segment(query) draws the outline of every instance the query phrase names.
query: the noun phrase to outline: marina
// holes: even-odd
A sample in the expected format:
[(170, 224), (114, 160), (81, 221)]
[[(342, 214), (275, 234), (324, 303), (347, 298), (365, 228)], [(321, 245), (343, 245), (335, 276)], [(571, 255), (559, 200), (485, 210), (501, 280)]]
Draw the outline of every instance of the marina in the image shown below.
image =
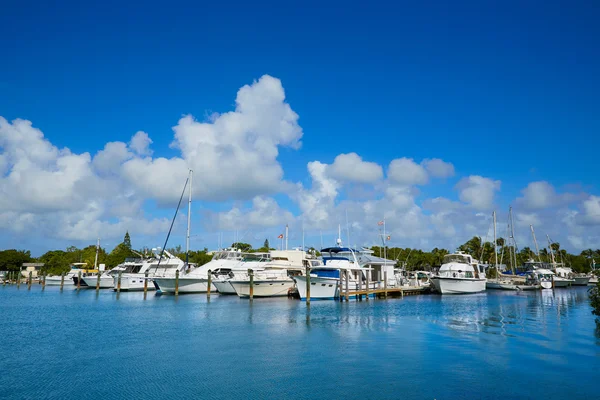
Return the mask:
[[(304, 399), (337, 398), (341, 389), (353, 397), (386, 399), (457, 398), (505, 399), (518, 397), (567, 398), (595, 398), (597, 390), (594, 380), (600, 361), (600, 339), (596, 334), (586, 287), (516, 292), (493, 291), (461, 296), (416, 296), (349, 302), (314, 302), (309, 305), (289, 298), (264, 298), (249, 302), (236, 296), (203, 295), (165, 296), (147, 293), (82, 290), (33, 285), (31, 289), (9, 285), (0, 288), (0, 304), (4, 305), (0, 328), (10, 356), (2, 358), (0, 384), (6, 397), (53, 398), (123, 398), (205, 397), (210, 399), (285, 397)], [(152, 330), (152, 338), (140, 339), (140, 331)], [(535, 385), (531, 384), (531, 373), (536, 375)], [(381, 382), (375, 390), (369, 382)], [(67, 380), (78, 385), (58, 384)], [(52, 328), (61, 325), (60, 334)]]

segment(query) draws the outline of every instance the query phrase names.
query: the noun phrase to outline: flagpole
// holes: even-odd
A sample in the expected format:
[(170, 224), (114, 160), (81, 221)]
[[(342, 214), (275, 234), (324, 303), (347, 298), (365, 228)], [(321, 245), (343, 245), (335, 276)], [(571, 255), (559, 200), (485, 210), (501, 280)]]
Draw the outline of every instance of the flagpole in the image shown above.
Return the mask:
[(387, 254), (387, 248), (386, 243), (387, 239), (386, 234), (386, 226), (385, 217), (383, 220), (384, 244), (384, 267), (386, 266)]

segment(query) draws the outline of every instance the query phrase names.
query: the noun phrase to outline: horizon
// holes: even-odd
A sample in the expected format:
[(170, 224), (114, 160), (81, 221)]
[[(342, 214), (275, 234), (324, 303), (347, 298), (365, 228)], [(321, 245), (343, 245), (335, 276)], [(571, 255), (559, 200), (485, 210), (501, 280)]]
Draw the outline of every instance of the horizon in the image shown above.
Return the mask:
[[(341, 224), (343, 242), (354, 247), (381, 245), (379, 221), (385, 220), (389, 247), (452, 250), (476, 235), (491, 242), (492, 211), (498, 212), (498, 237), (506, 237), (508, 206), (513, 207), (518, 248), (533, 247), (529, 225), (534, 225), (540, 247), (546, 247), (546, 236), (571, 253), (600, 248), (600, 190), (598, 186), (600, 131), (600, 76), (598, 9), (593, 4), (495, 5), (466, 2), (451, 5), (385, 4), (330, 6), (269, 5), (268, 11), (246, 4), (187, 5), (185, 11), (148, 4), (140, 8), (63, 2), (60, 8), (41, 3), (30, 8), (11, 2), (0, 16), (0, 41), (7, 55), (0, 69), (0, 249), (27, 249), (36, 254), (73, 245), (82, 249), (100, 238), (104, 248), (115, 247), (129, 230), (134, 246), (162, 247), (190, 167), (194, 170), (190, 249), (217, 248), (222, 233), (224, 243), (247, 242), (257, 249), (267, 238), (273, 247), (288, 224), (290, 248), (305, 243), (314, 247), (334, 244)], [(167, 247), (184, 246), (188, 207), (182, 203)]]

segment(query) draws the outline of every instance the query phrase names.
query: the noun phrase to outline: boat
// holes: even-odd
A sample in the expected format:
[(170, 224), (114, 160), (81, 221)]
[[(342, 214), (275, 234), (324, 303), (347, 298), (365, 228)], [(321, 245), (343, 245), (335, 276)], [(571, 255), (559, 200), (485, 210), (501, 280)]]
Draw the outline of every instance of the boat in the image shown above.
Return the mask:
[(52, 275), (46, 277), (46, 286), (57, 286), (61, 285), (61, 281), (65, 285), (76, 285), (76, 279), (78, 279), (80, 271), (83, 277), (86, 271), (78, 267), (82, 266), (87, 264), (83, 263), (75, 263), (71, 265), (71, 268), (68, 273), (65, 274), (64, 278), (60, 275)]
[(248, 269), (257, 270), (261, 270), (263, 266), (270, 261), (270, 253), (242, 253), (242, 260), (232, 264), (217, 266), (217, 269), (208, 268), (207, 272), (211, 270), (212, 279), (212, 283), (217, 290), (219, 294), (228, 295), (236, 295), (236, 291), (229, 281), (234, 278), (236, 272), (242, 274), (248, 271)]
[[(371, 270), (362, 266), (359, 261), (359, 251), (354, 249), (339, 246), (337, 247), (326, 248), (321, 250), (321, 257), (322, 261), (316, 259), (306, 260), (305, 266), (310, 266), (310, 296), (311, 300), (319, 300), (334, 299), (340, 296), (340, 276), (341, 278), (342, 294), (347, 291), (356, 291), (362, 288), (366, 288), (367, 274)], [(307, 294), (307, 278), (305, 274), (293, 276), (301, 300), (306, 300)], [(370, 281), (369, 285), (371, 289), (375, 289), (376, 283)], [(341, 240), (338, 240), (338, 245), (341, 245)]]
[(574, 282), (573, 283), (574, 286), (587, 286), (589, 283), (592, 277), (590, 275), (584, 274), (573, 274), (572, 279), (573, 277)]
[[(271, 252), (271, 261), (263, 265), (260, 270), (256, 271), (251, 269), (253, 276), (253, 297), (270, 297), (287, 296), (291, 294), (295, 291), (295, 282), (293, 277), (303, 275), (305, 270), (306, 265), (305, 261), (317, 260), (315, 256), (300, 249), (292, 250), (275, 250)], [(250, 275), (246, 272), (236, 272), (233, 277), (229, 281), (239, 297), (247, 299), (250, 295)]]
[[(146, 259), (142, 259), (136, 260), (128, 264), (126, 270), (120, 273), (113, 274), (113, 288), (115, 291), (119, 289), (119, 278), (120, 280), (120, 291), (139, 291), (144, 290), (146, 280), (148, 280), (147, 290), (155, 290), (154, 280), (167, 277), (175, 277), (177, 270), (181, 273), (192, 264), (187, 264), (179, 258), (173, 255), (166, 250), (158, 248), (152, 248), (153, 257)], [(148, 278), (145, 277), (148, 272)]]
[(479, 265), (478, 261), (473, 259), (471, 255), (458, 250), (458, 252), (444, 256), (442, 264), (437, 274), (432, 277), (431, 281), (436, 290), (442, 294), (465, 294), (482, 292), (486, 290), (486, 279), (483, 265)]
[[(498, 256), (496, 244), (497, 244), (496, 219), (496, 213), (494, 210), (493, 215), (494, 242), (494, 255), (495, 261), (494, 268), (496, 277), (492, 279), (493, 278), (488, 278), (486, 282), (486, 289), (503, 290), (519, 290), (518, 286), (516, 285), (512, 279), (505, 277), (501, 276), (498, 272), (499, 268), (498, 263)], [(511, 238), (515, 237), (512, 231), (512, 207), (509, 211), (509, 219), (511, 231)]]

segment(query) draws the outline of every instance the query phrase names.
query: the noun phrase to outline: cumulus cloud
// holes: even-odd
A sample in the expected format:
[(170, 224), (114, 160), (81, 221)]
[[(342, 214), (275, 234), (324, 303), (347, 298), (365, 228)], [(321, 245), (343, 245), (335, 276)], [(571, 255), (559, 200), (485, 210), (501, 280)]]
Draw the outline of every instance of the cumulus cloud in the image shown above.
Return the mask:
[(378, 163), (363, 161), (361, 157), (355, 153), (349, 153), (347, 154), (341, 154), (336, 157), (333, 163), (328, 168), (328, 174), (333, 178), (342, 182), (351, 182), (367, 184), (372, 184), (382, 179), (383, 175), (383, 169)]
[(262, 196), (257, 196), (252, 199), (250, 209), (245, 209), (242, 207), (236, 206), (225, 212), (217, 213), (207, 212), (204, 221), (205, 228), (210, 231), (215, 231), (219, 230), (232, 231), (266, 228), (281, 226), (293, 222), (295, 219), (294, 215), (289, 211), (281, 208), (274, 198)]
[(390, 182), (401, 185), (425, 185), (428, 181), (428, 175), (426, 170), (423, 166), (416, 163), (413, 159), (407, 158), (400, 158), (392, 160), (388, 167), (387, 177)]
[(152, 142), (147, 133), (142, 131), (138, 131), (131, 139), (129, 146), (134, 152), (141, 156), (148, 156), (152, 154), (152, 152), (149, 147)]
[(426, 159), (421, 163), (427, 171), (431, 177), (438, 178), (448, 178), (454, 176), (455, 172), (454, 167), (452, 163), (446, 162), (440, 159)]
[(582, 206), (583, 211), (582, 220), (583, 224), (596, 225), (600, 225), (600, 196), (591, 195), (587, 199), (583, 201)]
[(486, 210), (492, 207), (494, 200), (495, 192), (500, 191), (501, 182), (498, 180), (494, 180), (481, 176), (473, 175), (468, 177), (461, 179), (456, 186), (456, 189), (459, 190), (459, 196), (460, 200), (470, 205), (474, 208), (480, 210)]

